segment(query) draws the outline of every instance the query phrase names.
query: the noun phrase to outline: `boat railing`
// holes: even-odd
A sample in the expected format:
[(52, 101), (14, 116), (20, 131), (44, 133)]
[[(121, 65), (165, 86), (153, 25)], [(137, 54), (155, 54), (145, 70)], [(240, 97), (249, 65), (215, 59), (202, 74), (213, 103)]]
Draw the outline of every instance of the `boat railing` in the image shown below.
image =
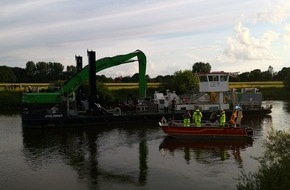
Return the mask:
[(116, 115), (121, 115), (121, 108), (117, 107), (114, 109), (115, 114), (116, 113), (118, 114)]
[(167, 123), (167, 121), (165, 117), (162, 117), (161, 122), (161, 124), (163, 124)]

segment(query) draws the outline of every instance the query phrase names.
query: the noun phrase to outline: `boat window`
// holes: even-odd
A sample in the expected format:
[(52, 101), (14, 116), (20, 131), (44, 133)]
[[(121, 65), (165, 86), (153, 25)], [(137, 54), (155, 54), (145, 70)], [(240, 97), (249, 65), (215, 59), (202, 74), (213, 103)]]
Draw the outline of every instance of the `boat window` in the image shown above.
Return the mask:
[(208, 76), (210, 82), (211, 81), (218, 81), (218, 76)]
[(223, 75), (221, 76), (220, 77), (220, 81), (227, 81), (228, 80), (228, 76), (227, 75)]
[(207, 82), (207, 77), (204, 75), (200, 76), (199, 77), (200, 82)]

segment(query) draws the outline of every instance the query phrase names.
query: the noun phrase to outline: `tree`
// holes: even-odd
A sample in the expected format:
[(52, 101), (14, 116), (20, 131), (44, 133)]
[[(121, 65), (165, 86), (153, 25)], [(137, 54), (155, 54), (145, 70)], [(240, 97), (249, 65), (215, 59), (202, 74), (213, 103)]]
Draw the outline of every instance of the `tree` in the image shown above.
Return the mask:
[(29, 77), (28, 78), (27, 73), (25, 69), (17, 67), (13, 67), (15, 68), (11, 68), (11, 69), (13, 72), (16, 78), (16, 81), (14, 81), (18, 83), (25, 82), (30, 82)]
[(155, 82), (161, 83), (165, 83), (163, 82), (168, 81), (172, 78), (174, 77), (171, 75), (167, 75), (163, 76), (159, 75), (155, 78)]
[(28, 82), (32, 82), (34, 77), (36, 73), (36, 66), (34, 62), (33, 61), (29, 61), (26, 63), (26, 67), (25, 69), (27, 74), (28, 80)]
[(274, 76), (270, 73), (272, 72), (266, 71), (262, 72), (261, 71), (260, 77), (260, 81), (271, 81), (273, 77)]
[(249, 78), (250, 72), (244, 72), (239, 75), (238, 76), (238, 77), (241, 82), (245, 82), (249, 81)]
[(239, 178), (239, 182), (237, 185), (237, 189), (242, 190), (261, 190), (284, 189), (290, 189), (290, 172), (289, 174), (290, 166), (290, 134), (284, 131), (277, 131), (271, 130), (268, 135), (268, 139), (263, 143), (266, 149), (263, 157), (260, 157), (258, 160), (261, 166), (259, 168), (257, 172), (253, 173), (245, 174), (243, 171), (242, 174)]
[(26, 64), (26, 71), (28, 76), (34, 76), (36, 71), (36, 66), (34, 62), (32, 61), (28, 61)]
[(100, 82), (104, 83), (113, 82), (113, 80), (110, 76), (108, 79), (105, 75), (96, 75), (96, 79), (99, 83)]
[(187, 70), (183, 71), (179, 71), (175, 72), (173, 78), (169, 79), (168, 82), (164, 83), (163, 84), (163, 88), (167, 89), (174, 90), (179, 94), (183, 94), (188, 92), (194, 89), (196, 90), (198, 87), (198, 79), (196, 75), (191, 72), (193, 71)]
[(286, 77), (290, 71), (290, 67), (283, 67), (282, 70), (277, 73), (274, 78), (279, 81), (283, 81)]
[(122, 77), (122, 81), (120, 82), (128, 82), (128, 83), (132, 82), (131, 79), (131, 77), (129, 76), (124, 76), (126, 77)]
[(48, 64), (45, 62), (39, 62), (37, 63), (36, 64), (36, 70), (35, 75), (36, 81), (34, 82), (49, 82), (48, 73), (49, 73)]
[(195, 73), (209, 73), (211, 70), (211, 65), (209, 63), (197, 62), (192, 66), (192, 72)]
[(63, 71), (63, 75), (62, 79), (67, 80), (73, 76), (77, 71), (77, 68), (75, 66), (71, 65), (66, 67), (66, 71), (64, 73)]
[(11, 68), (10, 68), (6, 66), (0, 66), (0, 82), (8, 83), (15, 82), (16, 80), (16, 78)]
[(249, 79), (249, 81), (260, 81), (261, 70), (259, 69), (254, 69), (254, 70), (250, 72), (248, 77)]
[(290, 89), (290, 72), (289, 70), (288, 74), (283, 81), (283, 83), (285, 87), (285, 88)]
[(131, 78), (131, 82), (139, 82), (139, 73), (135, 73)]
[(55, 63), (49, 62), (48, 65), (48, 74), (51, 81), (55, 81), (61, 79), (62, 77), (64, 66), (62, 64), (54, 62)]

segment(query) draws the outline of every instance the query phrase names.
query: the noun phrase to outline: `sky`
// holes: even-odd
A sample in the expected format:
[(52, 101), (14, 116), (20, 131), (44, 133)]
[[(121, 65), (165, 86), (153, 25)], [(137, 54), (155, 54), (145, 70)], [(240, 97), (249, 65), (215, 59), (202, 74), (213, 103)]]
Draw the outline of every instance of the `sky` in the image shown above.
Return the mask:
[[(147, 58), (147, 65), (146, 74), (153, 78), (159, 75), (171, 75), (178, 71), (191, 70), (194, 63), (199, 62), (210, 63), (213, 71), (237, 72), (241, 73), (258, 69), (265, 72), (271, 65), (277, 73), (284, 67), (290, 67), (290, 0), (246, 0), (240, 1), (224, 0), (124, 0), (8, 0), (1, 0), (0, 5), (0, 65), (25, 68), (27, 62), (32, 61), (36, 63), (41, 61), (50, 62), (58, 62), (64, 65), (75, 65), (75, 55), (83, 56), (83, 64), (88, 65), (87, 50), (95, 50), (97, 59), (130, 53), (139, 50), (143, 51)], [(99, 75), (103, 74), (108, 77), (131, 76), (138, 72), (138, 63), (130, 63), (101, 71)]]

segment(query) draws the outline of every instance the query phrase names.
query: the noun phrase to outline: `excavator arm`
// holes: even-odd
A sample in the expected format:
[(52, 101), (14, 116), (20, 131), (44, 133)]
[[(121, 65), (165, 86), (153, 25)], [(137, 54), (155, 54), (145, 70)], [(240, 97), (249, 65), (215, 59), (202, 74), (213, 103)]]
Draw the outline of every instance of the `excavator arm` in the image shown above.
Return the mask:
[[(28, 104), (55, 104), (64, 102), (73, 92), (77, 90), (78, 87), (88, 80), (89, 76), (88, 65), (81, 70), (81, 71), (77, 73), (64, 83), (60, 90), (56, 92), (50, 93), (25, 93), (22, 98), (22, 102)], [(100, 59), (96, 61), (96, 73), (97, 73), (105, 69), (123, 64), (138, 61), (139, 63), (139, 94), (140, 98), (144, 98), (146, 95), (146, 91), (147, 85), (145, 76), (146, 70), (146, 57), (144, 53), (139, 50), (135, 50), (137, 51), (127, 54), (123, 55), (119, 55), (112, 57), (108, 57)], [(137, 60), (133, 60), (131, 59), (137, 56)]]

